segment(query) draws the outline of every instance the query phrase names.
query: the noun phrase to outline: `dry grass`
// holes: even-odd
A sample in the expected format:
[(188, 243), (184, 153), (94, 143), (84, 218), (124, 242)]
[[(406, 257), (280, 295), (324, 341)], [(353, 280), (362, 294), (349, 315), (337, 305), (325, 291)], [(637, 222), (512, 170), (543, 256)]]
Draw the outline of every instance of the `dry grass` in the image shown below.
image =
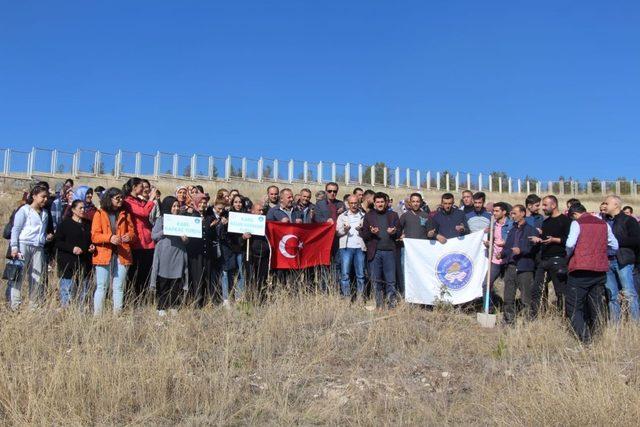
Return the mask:
[(403, 304), (391, 313), (373, 313), (330, 296), (320, 295), (280, 296), (265, 306), (238, 305), (230, 312), (214, 307), (200, 311), (187, 310), (160, 322), (151, 307), (95, 319), (74, 310), (62, 312), (47, 308), (36, 312), (0, 313), (3, 327), (0, 332), (0, 422), (15, 424), (170, 424), (174, 423), (205, 424), (569, 424), (635, 424), (640, 414), (638, 351), (640, 347), (640, 331), (636, 325), (607, 329), (603, 337), (590, 348), (581, 348), (558, 317), (552, 316), (511, 329), (481, 330), (472, 317), (454, 312), (433, 312)]
[[(279, 424), (385, 424), (389, 425), (472, 424), (636, 425), (640, 414), (640, 328), (627, 323), (618, 328), (608, 327), (593, 345), (584, 349), (575, 340), (560, 317), (552, 313), (535, 322), (511, 328), (481, 329), (471, 315), (450, 311), (431, 311), (401, 303), (393, 312), (371, 312), (330, 295), (280, 293), (266, 305), (237, 304), (229, 313), (218, 306), (201, 310), (183, 309), (177, 316), (160, 320), (151, 306), (126, 311), (119, 317), (107, 315), (96, 319), (75, 309), (60, 312), (53, 297), (49, 305), (34, 312), (25, 309), (16, 313), (0, 307), (0, 423), (5, 424)], [(9, 197), (0, 202), (5, 221)]]

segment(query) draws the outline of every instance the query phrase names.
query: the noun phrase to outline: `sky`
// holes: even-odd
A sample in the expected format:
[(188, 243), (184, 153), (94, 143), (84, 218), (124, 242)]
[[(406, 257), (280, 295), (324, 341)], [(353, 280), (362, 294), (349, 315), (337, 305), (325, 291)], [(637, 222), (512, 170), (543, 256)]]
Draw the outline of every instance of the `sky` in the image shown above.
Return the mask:
[(636, 178), (640, 147), (640, 2), (636, 1), (416, 1), (308, 1), (304, 0), (256, 1), (64, 1), (0, 0), (0, 147), (27, 150), (33, 146), (66, 150), (82, 148), (114, 152), (117, 148), (153, 153), (157, 151), (304, 160), (371, 163), (382, 161), (394, 167), (471, 172), (504, 171), (514, 176), (556, 179), (560, 176), (579, 178)]

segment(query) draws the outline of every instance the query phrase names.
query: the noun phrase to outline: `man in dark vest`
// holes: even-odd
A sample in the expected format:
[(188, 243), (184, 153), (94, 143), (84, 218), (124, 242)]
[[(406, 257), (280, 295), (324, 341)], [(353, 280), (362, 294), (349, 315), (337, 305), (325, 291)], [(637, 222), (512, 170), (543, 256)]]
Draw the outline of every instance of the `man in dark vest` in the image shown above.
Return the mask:
[(582, 342), (589, 342), (600, 323), (606, 321), (605, 308), (605, 286), (609, 267), (608, 250), (615, 252), (618, 248), (618, 243), (609, 225), (604, 221), (586, 212), (585, 207), (579, 203), (571, 206), (568, 212), (568, 216), (573, 219), (566, 242), (567, 253), (570, 257), (568, 268), (568, 280), (566, 286), (565, 299), (566, 315), (570, 319), (572, 327), (575, 333)]

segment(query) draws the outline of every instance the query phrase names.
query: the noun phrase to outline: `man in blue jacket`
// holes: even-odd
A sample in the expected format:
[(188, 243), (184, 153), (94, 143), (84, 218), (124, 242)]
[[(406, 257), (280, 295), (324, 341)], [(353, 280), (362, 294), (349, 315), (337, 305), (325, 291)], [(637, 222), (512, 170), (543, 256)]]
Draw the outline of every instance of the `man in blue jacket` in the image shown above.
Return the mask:
[(506, 267), (504, 282), (504, 317), (503, 321), (507, 324), (514, 324), (516, 319), (516, 307), (515, 300), (517, 289), (520, 289), (522, 302), (529, 316), (532, 312), (533, 276), (535, 269), (534, 257), (532, 250), (534, 246), (530, 238), (538, 236), (538, 231), (526, 222), (526, 208), (522, 205), (514, 205), (511, 212), (511, 217), (514, 224), (507, 236), (500, 258), (505, 261)]

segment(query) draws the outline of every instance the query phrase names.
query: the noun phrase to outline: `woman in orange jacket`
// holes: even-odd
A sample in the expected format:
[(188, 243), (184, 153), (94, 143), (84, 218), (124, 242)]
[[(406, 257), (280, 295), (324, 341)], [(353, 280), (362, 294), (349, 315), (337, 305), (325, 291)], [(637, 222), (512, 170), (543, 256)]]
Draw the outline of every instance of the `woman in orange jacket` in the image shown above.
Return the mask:
[(95, 214), (92, 222), (91, 233), (92, 241), (96, 248), (92, 261), (96, 268), (96, 290), (94, 296), (94, 315), (101, 314), (109, 284), (111, 284), (113, 293), (113, 305), (114, 313), (121, 311), (123, 306), (124, 288), (128, 268), (132, 263), (132, 244), (136, 238), (135, 229), (130, 214), (123, 207), (123, 196), (122, 191), (116, 188), (110, 188), (104, 194), (101, 201), (101, 207)]

